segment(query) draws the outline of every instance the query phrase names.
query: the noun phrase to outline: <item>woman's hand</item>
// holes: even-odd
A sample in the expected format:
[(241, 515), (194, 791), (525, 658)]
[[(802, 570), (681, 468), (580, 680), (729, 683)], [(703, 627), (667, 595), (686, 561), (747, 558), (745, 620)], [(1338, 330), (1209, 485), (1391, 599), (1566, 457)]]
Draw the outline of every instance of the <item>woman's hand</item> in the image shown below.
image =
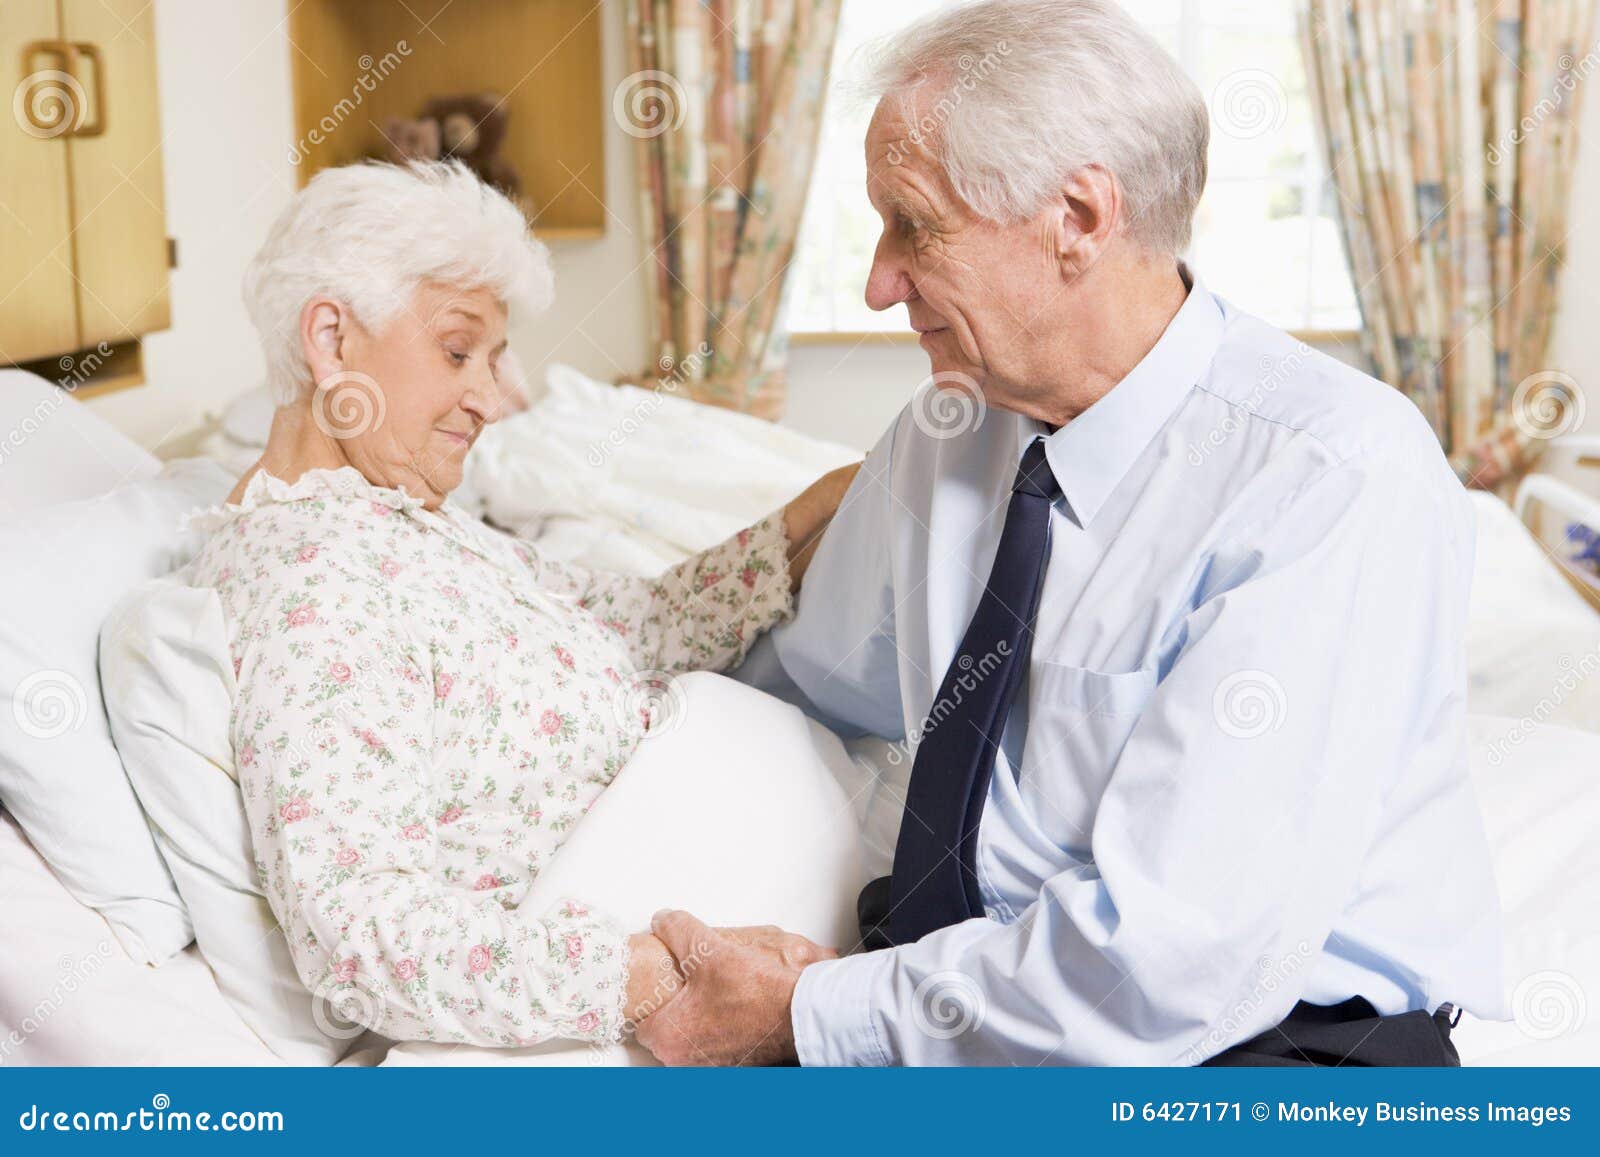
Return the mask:
[(822, 536), (861, 465), (857, 463), (836, 469), (824, 475), (788, 504), (784, 511), (785, 529), (789, 542), (788, 564), (793, 592), (798, 593), (804, 573)]
[(630, 958), (626, 999), (626, 1016), (630, 1026), (634, 1028), (670, 1002), (684, 984), (684, 976), (665, 944), (654, 934), (646, 932), (632, 935), (629, 940)]

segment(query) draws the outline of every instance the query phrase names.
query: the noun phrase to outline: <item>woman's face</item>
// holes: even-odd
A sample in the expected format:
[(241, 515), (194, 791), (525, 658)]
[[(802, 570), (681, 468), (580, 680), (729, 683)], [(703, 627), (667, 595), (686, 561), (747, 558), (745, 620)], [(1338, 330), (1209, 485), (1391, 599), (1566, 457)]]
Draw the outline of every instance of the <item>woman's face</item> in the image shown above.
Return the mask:
[(303, 330), (307, 356), (318, 384), (310, 398), (312, 419), (347, 461), (377, 486), (403, 488), (432, 510), (461, 482), (464, 459), (483, 427), (497, 418), (503, 392), (497, 382), (497, 364), (506, 347), (506, 307), (491, 291), (424, 283), (409, 304), (381, 333), (367, 330), (340, 304), (321, 297), (306, 305)]

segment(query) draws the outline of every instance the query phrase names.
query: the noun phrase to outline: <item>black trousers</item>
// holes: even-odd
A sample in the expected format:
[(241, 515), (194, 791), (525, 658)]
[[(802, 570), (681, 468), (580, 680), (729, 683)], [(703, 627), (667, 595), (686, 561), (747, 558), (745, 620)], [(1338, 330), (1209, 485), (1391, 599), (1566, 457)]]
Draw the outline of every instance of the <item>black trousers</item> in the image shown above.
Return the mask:
[(1459, 1056), (1450, 1039), (1452, 1009), (1447, 1004), (1432, 1014), (1419, 1010), (1381, 1017), (1365, 998), (1355, 997), (1330, 1007), (1299, 1002), (1280, 1025), (1204, 1061), (1206, 1066), (1410, 1066), (1459, 1067)]
[[(1421, 1010), (1382, 1017), (1365, 998), (1353, 997), (1337, 1005), (1321, 1006), (1300, 1001), (1281, 1024), (1202, 1063), (1208, 1066), (1233, 1066), (1460, 1067), (1459, 1055), (1450, 1040), (1452, 1010), (1448, 1004), (1431, 1014)], [(887, 929), (890, 877), (883, 877), (868, 884), (858, 898), (858, 913), (864, 948), (870, 951), (894, 946)]]

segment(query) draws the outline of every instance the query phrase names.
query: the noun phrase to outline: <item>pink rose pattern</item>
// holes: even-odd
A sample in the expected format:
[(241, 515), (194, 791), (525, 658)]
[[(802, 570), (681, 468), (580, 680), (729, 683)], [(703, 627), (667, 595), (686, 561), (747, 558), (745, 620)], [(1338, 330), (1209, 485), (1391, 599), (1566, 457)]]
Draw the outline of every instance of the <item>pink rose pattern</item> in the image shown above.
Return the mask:
[(777, 514), (656, 578), (590, 574), (541, 558), (533, 547), (475, 522), (449, 504), (433, 513), (346, 470), (312, 472), (293, 486), (254, 484), (196, 559), (195, 582), (219, 590), (240, 685), (231, 726), (235, 756), (265, 890), (307, 988), (354, 983), (382, 1001), (382, 1031), (389, 1037), (517, 1047), (556, 1037), (614, 1040), (621, 1030), (627, 969), (625, 931), (575, 900), (540, 914), (519, 909), (530, 885), (643, 737), (648, 721), (614, 709), (614, 698), (637, 670), (726, 669), (791, 609), (783, 520)]

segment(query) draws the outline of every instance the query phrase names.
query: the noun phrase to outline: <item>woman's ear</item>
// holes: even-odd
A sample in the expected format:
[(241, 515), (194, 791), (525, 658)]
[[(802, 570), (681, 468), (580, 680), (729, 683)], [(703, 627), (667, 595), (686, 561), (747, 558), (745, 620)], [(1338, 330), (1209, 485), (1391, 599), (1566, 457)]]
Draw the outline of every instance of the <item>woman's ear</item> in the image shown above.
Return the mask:
[(349, 314), (337, 300), (324, 296), (316, 296), (307, 301), (301, 312), (300, 325), (303, 354), (310, 369), (313, 383), (318, 383), (344, 369), (343, 355)]
[(1095, 265), (1105, 251), (1117, 229), (1124, 209), (1120, 187), (1111, 171), (1098, 164), (1085, 166), (1072, 174), (1066, 182), (1055, 215), (1054, 257), (1060, 264), (1065, 280), (1075, 280)]

